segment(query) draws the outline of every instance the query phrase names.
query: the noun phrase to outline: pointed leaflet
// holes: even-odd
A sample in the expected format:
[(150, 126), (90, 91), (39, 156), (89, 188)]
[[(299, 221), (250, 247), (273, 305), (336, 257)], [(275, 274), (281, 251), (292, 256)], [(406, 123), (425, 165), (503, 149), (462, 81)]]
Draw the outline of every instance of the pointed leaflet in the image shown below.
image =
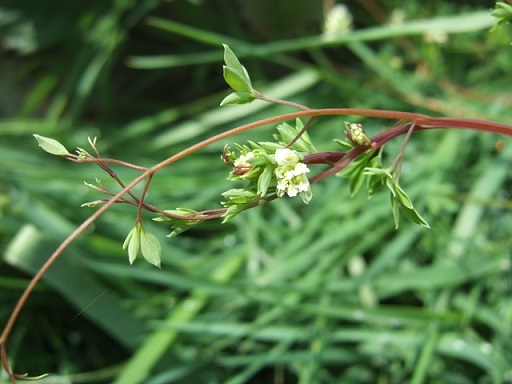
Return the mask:
[(140, 245), (142, 254), (145, 259), (150, 263), (154, 265), (159, 268), (161, 267), (161, 252), (162, 252), (160, 243), (156, 237), (153, 234), (141, 229), (140, 238)]
[(228, 45), (224, 44), (223, 43), (224, 51), (224, 61), (227, 67), (233, 68), (235, 70), (241, 72), (243, 72), (243, 67), (242, 65), (236, 56), (233, 52), (229, 47)]
[(225, 80), (230, 87), (234, 90), (238, 92), (252, 93), (252, 86), (249, 78), (244, 76), (243, 74), (229, 67), (225, 66), (223, 68), (223, 75)]
[(254, 100), (254, 98), (251, 93), (245, 92), (233, 92), (223, 99), (221, 103), (220, 102), (220, 106), (230, 105), (241, 104), (246, 104)]
[[(296, 119), (295, 127), (287, 123), (280, 124), (277, 128), (279, 135), (275, 135), (276, 138), (281, 141), (286, 145), (294, 139), (304, 126), (300, 119)], [(311, 153), (315, 151), (307, 132), (304, 132), (294, 143), (291, 148), (301, 152)]]
[(65, 147), (59, 142), (53, 139), (34, 134), (35, 139), (38, 141), (38, 145), (45, 151), (48, 153), (59, 156), (66, 156), (71, 155)]
[(405, 214), (408, 219), (414, 223), (425, 227), (429, 229), (431, 228), (427, 221), (418, 213), (416, 209), (412, 208), (408, 208), (404, 206), (403, 208)]
[(129, 260), (130, 264), (133, 264), (138, 254), (140, 247), (140, 233), (141, 229), (140, 224), (136, 224), (129, 233), (125, 240), (123, 244), (123, 249), (128, 248), (128, 252)]
[(236, 56), (227, 45), (224, 44), (224, 60), (226, 65), (223, 68), (223, 72), (224, 78), (228, 85), (234, 90), (238, 92), (245, 92), (251, 94), (253, 93), (252, 84), (246, 69), (243, 67)]
[(272, 165), (267, 165), (264, 170), (261, 174), (258, 179), (257, 186), (257, 192), (260, 197), (264, 197), (267, 191), (271, 181), (275, 167)]
[(411, 200), (402, 188), (396, 183), (395, 182), (395, 186), (396, 196), (401, 205), (408, 209), (413, 209), (413, 205)]

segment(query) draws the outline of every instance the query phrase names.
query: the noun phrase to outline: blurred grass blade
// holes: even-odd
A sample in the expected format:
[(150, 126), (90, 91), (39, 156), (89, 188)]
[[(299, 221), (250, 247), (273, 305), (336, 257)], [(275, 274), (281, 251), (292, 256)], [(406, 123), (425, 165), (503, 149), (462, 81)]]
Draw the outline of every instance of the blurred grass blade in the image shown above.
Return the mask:
[[(121, 371), (114, 382), (114, 384), (131, 384), (140, 383), (144, 381), (149, 373), (160, 360), (162, 356), (171, 346), (179, 333), (165, 329), (157, 329), (144, 340), (143, 344), (138, 347), (137, 351)], [(207, 291), (199, 290), (192, 292), (188, 298), (184, 298), (179, 305), (172, 309), (164, 323), (185, 322), (194, 318), (204, 307), (208, 303), (209, 295)], [(237, 271), (243, 266), (243, 255), (228, 255), (224, 263), (219, 265), (217, 269), (213, 271), (210, 277), (211, 280), (224, 283), (228, 282)]]
[[(181, 35), (191, 39), (211, 45), (216, 45), (220, 47), (223, 43), (227, 44), (236, 51), (239, 58), (246, 56), (255, 56), (268, 57), (274, 54), (324, 47), (337, 46), (352, 42), (375, 41), (390, 39), (398, 37), (420, 35), (435, 31), (439, 33), (465, 33), (489, 28), (495, 24), (495, 20), (485, 11), (479, 11), (453, 16), (445, 16), (424, 20), (417, 20), (405, 22), (400, 24), (386, 25), (343, 33), (327, 38), (322, 35), (272, 42), (255, 46), (230, 37), (192, 27), (170, 20), (152, 18), (149, 24), (170, 33)], [(141, 69), (168, 68), (183, 65), (199, 64), (218, 60), (222, 55), (220, 49), (218, 55), (213, 52), (198, 53), (193, 55), (186, 55), (136, 56), (128, 59), (128, 65)]]

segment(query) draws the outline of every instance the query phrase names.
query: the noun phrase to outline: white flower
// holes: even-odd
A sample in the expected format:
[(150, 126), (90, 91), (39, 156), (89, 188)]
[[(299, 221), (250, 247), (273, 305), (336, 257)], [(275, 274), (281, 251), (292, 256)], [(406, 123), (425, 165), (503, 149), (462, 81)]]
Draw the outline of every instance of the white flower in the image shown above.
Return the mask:
[(296, 176), (304, 175), (305, 174), (309, 172), (311, 172), (310, 171), (306, 164), (302, 163), (297, 163), (293, 170), (293, 174)]
[(234, 164), (235, 168), (242, 167), (252, 167), (252, 166), (249, 162), (249, 160), (254, 158), (255, 157), (253, 152), (249, 152), (245, 155), (240, 155), (234, 162)]
[(297, 191), (302, 192), (308, 191), (309, 187), (310, 189), (310, 185), (309, 181), (306, 176), (302, 175), (295, 178), (295, 186)]
[(281, 167), (284, 166), (295, 166), (301, 159), (301, 158), (298, 152), (294, 150), (292, 150), (288, 148), (280, 148), (282, 149), (277, 149), (275, 153), (275, 158), (277, 165)]
[(279, 198), (285, 194), (286, 194), (290, 197), (294, 197), (300, 194), (303, 201), (307, 204), (311, 199), (312, 195), (310, 183), (306, 175), (310, 171), (306, 164), (300, 162), (300, 156), (298, 152), (287, 148), (276, 150), (275, 159), (278, 166), (275, 170), (275, 174), (277, 179), (276, 193)]
[(286, 193), (288, 196), (293, 197), (297, 196), (299, 192), (293, 182), (289, 180), (283, 179), (282, 179), (278, 181), (277, 188), (277, 195), (280, 197), (284, 195)]

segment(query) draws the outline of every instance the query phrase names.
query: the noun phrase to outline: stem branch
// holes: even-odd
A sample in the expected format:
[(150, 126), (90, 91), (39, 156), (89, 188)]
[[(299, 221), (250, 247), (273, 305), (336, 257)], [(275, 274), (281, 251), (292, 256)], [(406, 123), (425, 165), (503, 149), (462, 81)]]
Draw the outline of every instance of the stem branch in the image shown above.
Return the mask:
[[(124, 194), (130, 194), (131, 189), (145, 179), (149, 178), (144, 190), (142, 197), (138, 203), (138, 218), (142, 207), (150, 207), (143, 204), (143, 200), (153, 174), (167, 166), (193, 153), (214, 143), (240, 133), (254, 129), (262, 126), (299, 118), (309, 117), (310, 119), (304, 127), (304, 131), (310, 126), (313, 120), (320, 116), (354, 115), (375, 118), (382, 118), (410, 122), (395, 126), (375, 136), (372, 140), (371, 148), (378, 148), (399, 135), (410, 133), (417, 130), (454, 127), (455, 128), (472, 129), (487, 132), (512, 136), (512, 126), (499, 123), (468, 119), (444, 118), (435, 118), (420, 114), (385, 110), (350, 108), (310, 109), (302, 105), (290, 102), (278, 101), (261, 96), (260, 99), (292, 106), (300, 109), (300, 111), (267, 118), (238, 127), (219, 134), (198, 143), (164, 160), (150, 168), (139, 167), (113, 159), (70, 159), (79, 162), (97, 162), (105, 170), (105, 163), (114, 163), (138, 170), (143, 172), (124, 187), (121, 182), (122, 190), (112, 197), (94, 213), (74, 230), (58, 247), (33, 277), (25, 289), (14, 308), (0, 336), (0, 359), (11, 381), (15, 383), (18, 376), (14, 374), (9, 364), (6, 349), (7, 340), (20, 313), (36, 285), (51, 266), (70, 244), (109, 208), (121, 199)], [(346, 167), (356, 158), (371, 147), (357, 147), (346, 153), (328, 154), (326, 163), (333, 164), (331, 168), (311, 178), (312, 183), (322, 180)], [(221, 210), (210, 210), (213, 216), (219, 216), (225, 211)], [(311, 163), (319, 159), (311, 158)]]

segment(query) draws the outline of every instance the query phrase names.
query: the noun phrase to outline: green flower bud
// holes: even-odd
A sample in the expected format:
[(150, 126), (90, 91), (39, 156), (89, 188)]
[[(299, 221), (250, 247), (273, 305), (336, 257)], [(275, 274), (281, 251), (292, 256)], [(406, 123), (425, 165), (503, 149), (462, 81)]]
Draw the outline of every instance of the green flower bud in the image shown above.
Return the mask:
[(364, 133), (364, 128), (362, 124), (355, 123), (351, 123), (345, 122), (345, 133), (352, 144), (358, 147), (367, 146), (371, 146), (371, 141), (369, 137)]

